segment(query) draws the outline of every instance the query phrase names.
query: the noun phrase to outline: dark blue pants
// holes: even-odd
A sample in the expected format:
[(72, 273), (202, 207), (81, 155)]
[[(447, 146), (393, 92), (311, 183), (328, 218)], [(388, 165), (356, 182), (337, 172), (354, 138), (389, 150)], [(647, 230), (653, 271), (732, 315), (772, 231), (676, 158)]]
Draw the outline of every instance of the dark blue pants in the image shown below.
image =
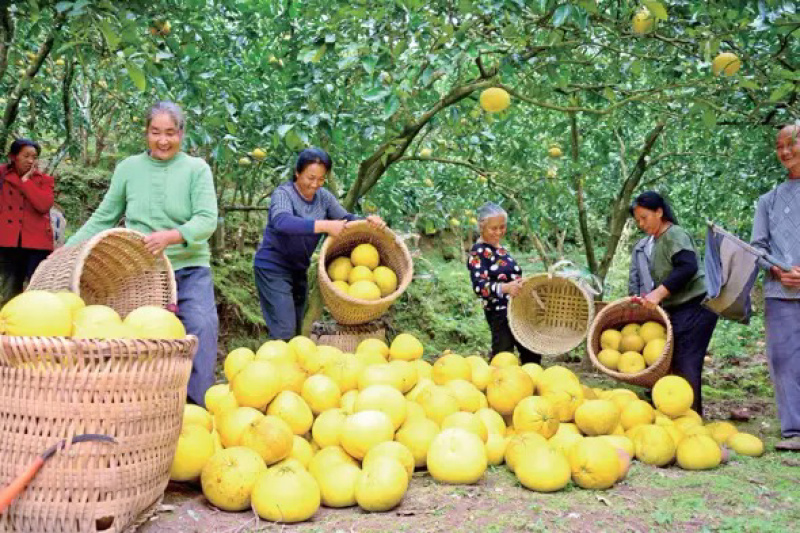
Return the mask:
[(204, 407), (204, 394), (215, 382), (215, 374), (217, 359), (219, 325), (214, 293), (213, 279), (210, 267), (187, 267), (175, 271), (178, 297), (178, 311), (177, 315), (186, 328), (187, 333), (197, 336), (199, 341), (198, 350), (194, 357), (188, 388), (188, 396), (191, 402)]
[(307, 271), (285, 271), (277, 269), (265, 269), (258, 266), (254, 266), (255, 281), (259, 296), (260, 305), (270, 339), (289, 340), (300, 333), (307, 299)]
[(702, 297), (678, 306), (673, 309), (667, 309), (673, 329), (674, 341), (672, 364), (672, 372), (686, 379), (692, 387), (694, 392), (694, 401), (692, 407), (702, 417), (701, 379), (705, 356), (717, 322), (718, 316), (701, 305)]
[(38, 266), (52, 251), (18, 247), (0, 247), (0, 306), (23, 291), (24, 282), (30, 278)]
[(541, 364), (541, 355), (531, 351), (518, 342), (511, 331), (509, 324), (506, 310), (497, 310), (499, 311), (485, 309), (484, 312), (491, 334), (491, 356), (504, 351), (513, 353), (515, 345), (519, 354), (521, 364), (532, 363)]

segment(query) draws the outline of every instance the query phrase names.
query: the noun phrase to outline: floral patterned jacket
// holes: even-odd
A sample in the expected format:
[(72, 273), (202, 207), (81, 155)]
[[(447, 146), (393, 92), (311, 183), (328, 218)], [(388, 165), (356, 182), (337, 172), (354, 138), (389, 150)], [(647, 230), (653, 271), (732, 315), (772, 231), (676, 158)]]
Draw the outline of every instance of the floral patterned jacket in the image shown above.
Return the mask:
[(481, 298), (484, 309), (496, 311), (507, 309), (509, 298), (507, 294), (502, 293), (501, 284), (520, 278), (522, 273), (520, 268), (504, 247), (495, 247), (479, 240), (471, 249), (467, 263), (475, 293)]

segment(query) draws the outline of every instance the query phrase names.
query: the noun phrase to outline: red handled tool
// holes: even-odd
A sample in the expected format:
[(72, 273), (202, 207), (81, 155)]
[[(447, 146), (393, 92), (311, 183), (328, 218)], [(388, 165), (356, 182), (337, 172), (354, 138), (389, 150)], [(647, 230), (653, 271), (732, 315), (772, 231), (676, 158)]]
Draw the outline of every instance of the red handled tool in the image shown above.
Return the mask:
[[(3, 513), (15, 498), (23, 491), (26, 486), (34, 477), (48, 459), (53, 456), (58, 449), (63, 449), (66, 445), (66, 440), (62, 440), (46, 450), (39, 456), (15, 479), (6, 487), (0, 490), (0, 513)], [(93, 441), (107, 442), (116, 444), (117, 441), (112, 437), (101, 434), (82, 434), (72, 438), (70, 442), (74, 444), (82, 442)]]

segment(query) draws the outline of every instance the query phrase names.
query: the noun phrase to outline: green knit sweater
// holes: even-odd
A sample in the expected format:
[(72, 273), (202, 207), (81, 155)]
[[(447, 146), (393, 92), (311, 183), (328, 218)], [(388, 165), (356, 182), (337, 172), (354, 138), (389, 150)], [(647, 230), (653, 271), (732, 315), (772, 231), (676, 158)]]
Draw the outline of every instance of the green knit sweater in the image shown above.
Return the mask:
[(73, 245), (90, 238), (101, 231), (115, 227), (124, 214), (127, 228), (147, 234), (163, 230), (177, 229), (184, 239), (184, 243), (167, 247), (166, 252), (174, 270), (194, 266), (210, 266), (210, 251), (208, 240), (216, 229), (218, 212), (212, 175), (209, 165), (203, 160), (180, 152), (168, 161), (153, 159), (146, 153), (128, 157), (118, 164), (112, 177), (110, 186), (101, 203), (89, 219), (65, 244)]

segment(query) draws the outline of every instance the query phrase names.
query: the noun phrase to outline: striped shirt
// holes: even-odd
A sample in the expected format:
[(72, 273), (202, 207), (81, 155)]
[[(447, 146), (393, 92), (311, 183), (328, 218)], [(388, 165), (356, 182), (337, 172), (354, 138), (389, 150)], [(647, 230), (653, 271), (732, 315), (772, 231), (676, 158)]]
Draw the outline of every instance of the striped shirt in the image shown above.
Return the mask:
[[(800, 266), (800, 179), (788, 179), (758, 199), (751, 241), (752, 245), (767, 252), (776, 258), (792, 266)], [(787, 288), (776, 279), (767, 270), (764, 285), (764, 294), (765, 298), (800, 299), (800, 289)], [(759, 262), (762, 269), (772, 266), (765, 262)]]

